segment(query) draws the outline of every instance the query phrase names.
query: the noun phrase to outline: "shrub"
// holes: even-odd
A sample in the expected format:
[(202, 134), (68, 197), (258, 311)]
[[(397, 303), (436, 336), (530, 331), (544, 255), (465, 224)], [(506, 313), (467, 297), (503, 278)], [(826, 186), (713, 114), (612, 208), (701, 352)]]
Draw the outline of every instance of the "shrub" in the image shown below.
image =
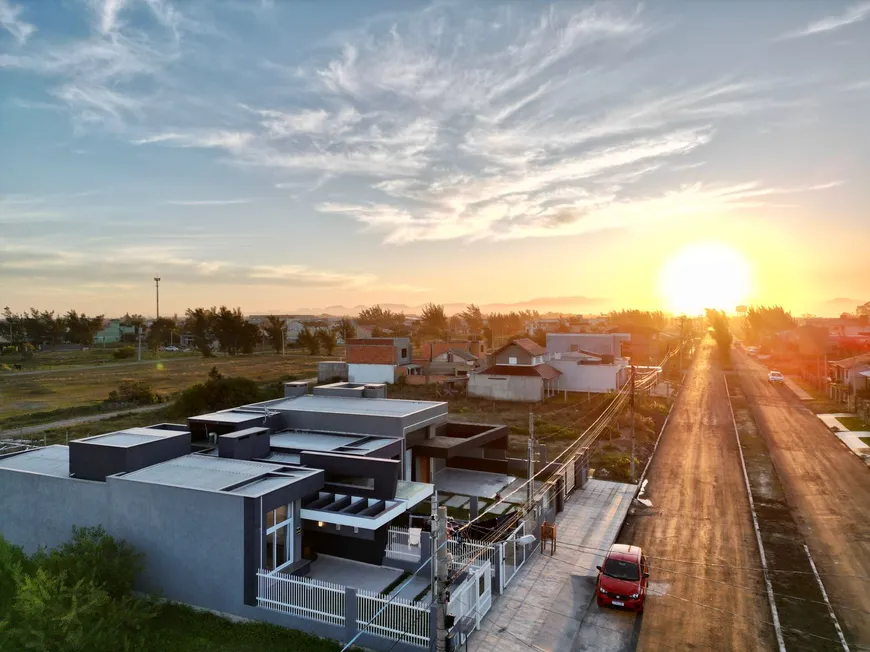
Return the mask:
[(132, 590), (135, 577), (143, 569), (143, 555), (126, 542), (117, 540), (107, 534), (102, 527), (79, 528), (73, 527), (73, 539), (50, 551), (40, 550), (34, 557), (34, 564), (55, 575), (64, 575), (69, 582), (74, 583), (81, 581), (92, 582), (106, 590), (111, 598), (119, 598), (127, 594)]
[(13, 355), (17, 353), (17, 347), (9, 345), (2, 348), (2, 351), (0, 351), (0, 355), (5, 356), (9, 356)]
[(117, 390), (113, 390), (109, 395), (107, 401), (113, 403), (122, 403), (140, 405), (150, 405), (162, 402), (163, 398), (152, 389), (151, 385), (144, 381), (122, 381)]
[(126, 346), (114, 350), (112, 354), (114, 359), (132, 359), (137, 354), (134, 348), (130, 346)]
[(151, 603), (134, 598), (131, 594), (133, 579), (142, 567), (142, 557), (128, 544), (108, 536), (102, 528), (74, 528), (72, 540), (51, 551), (41, 550), (30, 560), (17, 548), (0, 539), (0, 614), (0, 650), (70, 652), (135, 652), (147, 649), (145, 624), (157, 613)]
[(265, 399), (257, 384), (252, 380), (245, 378), (230, 378), (222, 377), (218, 373), (216, 378), (210, 374), (209, 380), (204, 383), (196, 384), (184, 390), (176, 402), (173, 411), (178, 416), (183, 417), (226, 409), (245, 404), (258, 402)]

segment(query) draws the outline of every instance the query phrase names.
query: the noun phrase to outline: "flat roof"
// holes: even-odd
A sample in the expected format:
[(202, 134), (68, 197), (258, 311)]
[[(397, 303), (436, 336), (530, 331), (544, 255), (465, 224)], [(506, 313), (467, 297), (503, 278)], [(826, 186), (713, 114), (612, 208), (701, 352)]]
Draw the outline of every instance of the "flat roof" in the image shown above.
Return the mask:
[[(270, 473), (282, 472), (284, 466), (260, 462), (238, 460), (202, 455), (191, 454), (153, 465), (124, 475), (123, 479), (150, 483), (216, 491), (226, 490), (226, 488), (259, 479)], [(293, 473), (303, 477), (311, 474), (302, 469), (293, 469)], [(294, 478), (287, 478), (291, 483)]]
[(270, 404), (271, 408), (278, 410), (350, 414), (392, 417), (402, 417), (411, 415), (421, 411), (436, 408), (442, 408), (446, 411), (448, 403), (431, 401), (418, 401), (394, 399), (361, 398), (351, 397), (316, 395), (304, 395), (294, 398), (289, 398), (279, 402)]
[(0, 469), (5, 469), (32, 473), (56, 477), (69, 478), (69, 447), (58, 445), (51, 446), (28, 450), (8, 457), (0, 458)]
[(213, 421), (227, 423), (240, 423), (264, 416), (265, 411), (245, 411), (237, 408), (232, 410), (218, 412), (191, 417), (190, 420), (195, 421)]
[(356, 448), (363, 452), (376, 450), (394, 442), (395, 438), (366, 435), (342, 435), (312, 431), (283, 431), (272, 434), (270, 438), (270, 444), (271, 448), (316, 451), (335, 451), (340, 448)]
[(147, 442), (150, 442), (164, 438), (160, 435), (131, 433), (123, 431), (119, 432), (96, 436), (81, 440), (75, 440), (81, 443), (91, 443), (101, 445), (119, 447), (128, 447)]

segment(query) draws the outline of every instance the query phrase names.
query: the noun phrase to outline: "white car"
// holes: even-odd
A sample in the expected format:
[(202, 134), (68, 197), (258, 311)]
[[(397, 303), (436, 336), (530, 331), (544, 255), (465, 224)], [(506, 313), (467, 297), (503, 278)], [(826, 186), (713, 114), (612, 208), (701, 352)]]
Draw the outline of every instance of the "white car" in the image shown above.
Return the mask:
[(783, 373), (776, 371), (770, 371), (768, 374), (768, 381), (771, 383), (783, 383), (785, 379)]
[(166, 347), (165, 347), (164, 351), (169, 352), (178, 352), (182, 349), (176, 346), (171, 345)]

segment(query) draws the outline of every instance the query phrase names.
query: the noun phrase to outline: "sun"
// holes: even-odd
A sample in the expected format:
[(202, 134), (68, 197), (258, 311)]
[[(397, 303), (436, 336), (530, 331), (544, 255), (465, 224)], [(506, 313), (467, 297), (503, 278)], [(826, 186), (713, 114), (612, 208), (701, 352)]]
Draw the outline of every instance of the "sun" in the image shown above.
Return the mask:
[(746, 257), (734, 248), (718, 243), (695, 243), (685, 247), (672, 256), (663, 266), (660, 275), (660, 291), (670, 311), (679, 314), (700, 315), (706, 307), (733, 311), (737, 305), (746, 301), (752, 285), (752, 268)]

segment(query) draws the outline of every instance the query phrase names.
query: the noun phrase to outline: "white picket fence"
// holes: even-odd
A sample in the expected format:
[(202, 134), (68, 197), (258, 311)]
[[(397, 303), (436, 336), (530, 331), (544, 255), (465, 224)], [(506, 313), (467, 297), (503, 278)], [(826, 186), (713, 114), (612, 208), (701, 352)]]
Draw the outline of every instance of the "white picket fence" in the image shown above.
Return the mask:
[(424, 604), (401, 598), (391, 598), (382, 594), (361, 590), (357, 590), (357, 624), (362, 631), (366, 631), (393, 639), (428, 647), (430, 643), (430, 608)]
[[(346, 602), (347, 590), (344, 586), (303, 577), (284, 574), (279, 572), (260, 570), (258, 574), (258, 592), (257, 603), (259, 607), (344, 627), (346, 620)], [(356, 591), (357, 625), (360, 630), (398, 641), (402, 641), (428, 648), (430, 644), (430, 617), (428, 605), (401, 598), (391, 598), (386, 595), (360, 589)]]
[(258, 574), (258, 606), (293, 615), (338, 625), (344, 625), (345, 603), (345, 590), (344, 586), (302, 577), (261, 570)]
[(410, 546), (409, 528), (394, 527), (390, 527), (388, 533), (388, 540), (385, 555), (388, 558), (415, 562), (421, 560), (421, 550), (420, 546)]

